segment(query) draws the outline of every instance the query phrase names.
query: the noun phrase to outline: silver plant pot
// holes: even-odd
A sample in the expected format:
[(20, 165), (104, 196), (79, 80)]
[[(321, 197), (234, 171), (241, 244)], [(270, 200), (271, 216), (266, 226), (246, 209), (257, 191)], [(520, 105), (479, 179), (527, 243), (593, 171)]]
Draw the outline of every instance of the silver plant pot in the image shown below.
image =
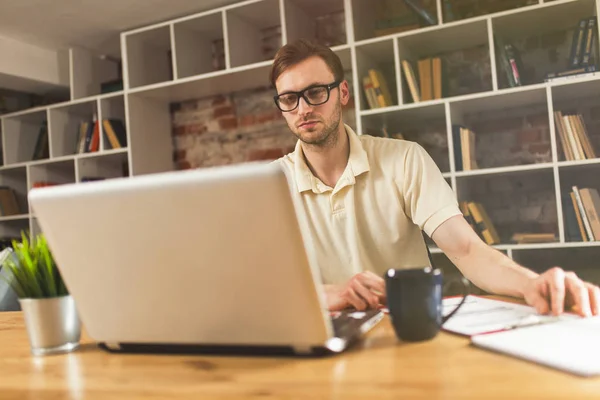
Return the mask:
[(81, 323), (76, 309), (74, 299), (70, 296), (64, 296), (60, 297), (35, 299), (20, 299), (19, 301), (23, 312), (32, 355), (45, 355), (68, 352), (76, 349), (79, 345), (81, 333)]

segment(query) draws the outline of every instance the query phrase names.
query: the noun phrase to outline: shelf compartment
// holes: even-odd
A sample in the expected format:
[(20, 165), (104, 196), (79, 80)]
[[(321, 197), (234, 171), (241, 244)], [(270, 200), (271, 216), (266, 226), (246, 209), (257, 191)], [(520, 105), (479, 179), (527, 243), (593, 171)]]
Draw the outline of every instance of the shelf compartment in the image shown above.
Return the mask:
[(598, 259), (600, 259), (600, 247), (594, 246), (592, 247), (581, 247), (577, 249), (575, 257), (573, 247), (557, 248), (551, 248), (535, 250), (513, 250), (513, 259), (520, 264), (537, 272), (542, 273), (551, 268), (557, 266), (569, 271), (573, 271), (582, 279), (597, 285), (600, 284), (600, 269), (598, 269)]
[(566, 85), (551, 86), (553, 108), (555, 115), (553, 121), (558, 150), (558, 161), (597, 160), (600, 155), (600, 98), (598, 94), (600, 90), (600, 81), (595, 80), (586, 82), (579, 82)]
[[(597, 177), (600, 176), (600, 164), (596, 163), (594, 164), (588, 164), (565, 166), (559, 166), (559, 170), (560, 189), (562, 205), (562, 211), (565, 230), (565, 240), (571, 242), (586, 242), (590, 240), (583, 240), (583, 239), (574, 205), (570, 194), (573, 190), (573, 186), (577, 186), (580, 191), (587, 188), (596, 190), (600, 192), (600, 182)], [(600, 235), (596, 235), (599, 229), (594, 229), (594, 219), (587, 216), (595, 241), (600, 241)], [(583, 234), (589, 239), (586, 227), (582, 219)], [(582, 199), (584, 208), (590, 207), (590, 204), (585, 203), (586, 199)], [(595, 211), (600, 214), (600, 209)], [(585, 217), (580, 214), (580, 218)]]
[(287, 41), (292, 42), (301, 38), (313, 40), (326, 46), (332, 47), (348, 43), (345, 22), (344, 0), (285, 0), (284, 4), (287, 35)]
[(48, 116), (47, 110), (43, 109), (27, 113), (21, 113), (16, 116), (8, 117), (2, 119), (2, 131), (4, 158), (4, 165), (16, 164), (30, 161), (34, 159), (46, 159), (50, 157), (50, 146), (51, 138), (47, 128)]
[(128, 156), (126, 152), (121, 153), (107, 154), (96, 157), (92, 157), (80, 158), (76, 160), (77, 164), (77, 182), (83, 182), (101, 179), (106, 179), (126, 177), (129, 175), (128, 160)]
[[(493, 31), (496, 50), (496, 67), (499, 89), (515, 86), (524, 86), (543, 82), (548, 73), (569, 70), (569, 59), (573, 35), (581, 19), (596, 15), (595, 0), (580, 0), (539, 7), (521, 12), (497, 16), (492, 18)], [(520, 83), (515, 80), (515, 74), (509, 61), (511, 57), (509, 53), (502, 53), (503, 46), (512, 45), (512, 51), (517, 68), (518, 79)], [(544, 21), (537, 24), (533, 21)], [(596, 52), (598, 44), (596, 40)]]
[[(100, 127), (101, 148), (103, 151), (107, 151), (117, 149), (123, 149), (127, 147), (127, 142), (125, 113), (124, 96), (113, 97), (100, 99), (100, 111), (99, 115), (102, 120)], [(112, 137), (113, 131), (118, 141), (118, 147), (114, 147), (114, 137)], [(112, 133), (107, 131), (106, 120), (109, 120), (109, 123), (112, 129)], [(121, 134), (117, 134), (120, 130)], [(110, 138), (107, 134), (110, 134)]]
[[(398, 105), (397, 85), (396, 72), (394, 57), (394, 43), (391, 39), (389, 40), (356, 46), (357, 69), (361, 96), (360, 101), (362, 110), (373, 109)], [(368, 78), (368, 82), (364, 81)]]
[(362, 130), (364, 134), (370, 134), (376, 136), (385, 136), (384, 129), (391, 138), (401, 138), (419, 143), (433, 159), (442, 173), (450, 171), (445, 109), (444, 104), (431, 105), (362, 116)]
[(263, 0), (231, 8), (226, 10), (227, 39), (230, 64), (232, 68), (256, 63), (267, 60), (272, 60), (276, 52), (282, 46), (282, 37), (279, 0)]
[(43, 233), (40, 225), (37, 219), (38, 218), (32, 218), (29, 222), (28, 227), (29, 231), (30, 230), (32, 236), (34, 237)]
[(123, 90), (121, 59), (109, 57), (101, 57), (96, 55), (90, 51), (82, 48), (70, 48), (69, 53), (71, 76), (71, 100), (73, 100), (115, 91)]
[(74, 160), (66, 160), (62, 161), (53, 161), (45, 163), (35, 164), (27, 166), (29, 181), (28, 185), (30, 190), (35, 187), (44, 186), (51, 184), (67, 184), (76, 182), (75, 167)]
[(174, 36), (177, 74), (178, 78), (183, 78), (225, 69), (226, 67), (224, 40), (223, 12), (216, 12), (174, 24)]
[(414, 11), (404, 1), (369, 0), (351, 0), (353, 21), (354, 37), (355, 42), (367, 39), (410, 31), (414, 31), (426, 26), (438, 25), (436, 0), (423, 0), (418, 2), (424, 12), (430, 18), (432, 23), (427, 22)]
[[(97, 101), (86, 102), (52, 108), (49, 109), (50, 123), (50, 133), (52, 138), (51, 151), (53, 157), (59, 157), (76, 154), (82, 152), (88, 152), (93, 137), (94, 127), (98, 117), (98, 110)], [(100, 141), (98, 136), (98, 150)]]
[(489, 175), (456, 176), (457, 196), (462, 208), (463, 202), (474, 202), (482, 205), (498, 235), (500, 241), (494, 245), (515, 244), (512, 238), (515, 233), (552, 234), (551, 242), (557, 242), (559, 238), (556, 198), (553, 170), (550, 168)]
[(149, 30), (126, 34), (124, 38), (126, 44), (128, 83), (129, 88), (134, 88), (162, 82), (173, 80), (173, 69), (171, 39), (170, 26), (162, 26)]
[[(451, 120), (453, 128), (453, 152), (456, 171), (481, 170), (489, 168), (498, 168), (522, 165), (542, 164), (552, 162), (550, 126), (546, 90), (540, 88), (530, 90), (484, 96), (450, 103)], [(466, 142), (462, 142), (460, 128), (463, 128), (462, 134)]]
[(448, 23), (502, 12), (539, 4), (538, 0), (505, 0), (501, 1), (495, 0), (442, 0), (442, 4), (443, 19), (444, 23)]
[(16, 219), (0, 221), (0, 244), (3, 246), (12, 246), (11, 240), (14, 239), (20, 241), (21, 239), (21, 234), (23, 233), (27, 234), (30, 231), (29, 220), (27, 217), (26, 219)]
[[(21, 167), (17, 168), (13, 168), (0, 171), (0, 186), (3, 190), (0, 198), (0, 202), (2, 206), (3, 213), (2, 217), (16, 216), (29, 213), (29, 210), (27, 194), (28, 190), (27, 185), (27, 172), (26, 167)], [(13, 201), (9, 198), (13, 196), (16, 201), (17, 210), (7, 213), (7, 211), (13, 208), (10, 204)], [(6, 193), (7, 188), (13, 194)], [(8, 205), (3, 204), (6, 202), (9, 203)]]
[[(400, 63), (400, 68), (402, 72), (402, 87), (404, 104), (418, 101), (425, 101), (489, 91), (493, 89), (492, 82), (490, 55), (488, 36), (488, 28), (485, 20), (465, 24), (459, 24), (416, 34), (409, 33), (398, 38), (398, 47)], [(412, 92), (413, 87), (417, 94), (416, 100)]]

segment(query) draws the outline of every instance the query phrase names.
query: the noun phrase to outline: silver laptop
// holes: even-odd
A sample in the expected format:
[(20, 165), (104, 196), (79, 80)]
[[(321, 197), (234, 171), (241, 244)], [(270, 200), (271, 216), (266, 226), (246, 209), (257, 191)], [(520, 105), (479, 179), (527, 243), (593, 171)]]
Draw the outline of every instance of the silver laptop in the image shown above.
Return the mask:
[(29, 193), (29, 201), (50, 246), (68, 288), (76, 302), (81, 319), (90, 336), (108, 350), (142, 352), (158, 351), (243, 352), (285, 352), (306, 354), (340, 353), (383, 318), (380, 311), (331, 313), (327, 310), (318, 268), (309, 261), (286, 177), (279, 164), (249, 163), (229, 166), (149, 175), (34, 189)]

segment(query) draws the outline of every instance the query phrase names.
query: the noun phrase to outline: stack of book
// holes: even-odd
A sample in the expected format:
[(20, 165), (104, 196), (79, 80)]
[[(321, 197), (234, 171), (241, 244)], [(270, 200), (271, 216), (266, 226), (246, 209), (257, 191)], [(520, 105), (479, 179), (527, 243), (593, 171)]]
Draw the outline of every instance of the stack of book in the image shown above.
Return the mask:
[(559, 111), (554, 111), (555, 126), (567, 161), (576, 160), (582, 160), (596, 158), (595, 151), (589, 138), (584, 120), (580, 114), (570, 115), (564, 115)]
[(387, 107), (392, 105), (392, 98), (385, 78), (381, 71), (372, 68), (368, 70), (368, 75), (363, 77), (363, 88), (366, 99), (370, 109), (373, 109), (383, 107)]
[(562, 201), (565, 225), (565, 236), (568, 241), (600, 241), (600, 196), (597, 189), (593, 188), (580, 188), (574, 185), (569, 193), (563, 196)]
[(593, 16), (581, 19), (574, 30), (570, 48), (567, 69), (548, 73), (545, 78), (545, 82), (555, 82), (569, 79), (595, 75), (596, 68), (597, 54), (597, 17)]
[(496, 37), (495, 40), (497, 62), (505, 75), (509, 86), (512, 87), (522, 86), (524, 84), (522, 75), (523, 69), (522, 61), (518, 50), (512, 43), (506, 42), (500, 37)]
[(6, 216), (17, 215), (21, 213), (19, 205), (17, 200), (15, 191), (11, 188), (7, 186), (0, 186), (0, 216)]
[[(84, 121), (79, 124), (79, 131), (76, 137), (75, 150), (75, 154), (89, 153), (99, 151), (100, 139), (100, 126), (98, 121), (94, 115), (91, 121)], [(105, 149), (115, 149), (127, 147), (127, 141), (125, 129), (123, 122), (117, 119), (103, 119), (102, 124), (104, 135), (104, 142)]]
[(490, 218), (482, 204), (474, 201), (463, 201), (459, 203), (459, 207), (466, 221), (470, 224), (473, 229), (480, 237), (483, 240), (490, 245), (499, 244), (500, 240), (499, 236)]
[(515, 233), (511, 238), (513, 242), (520, 244), (536, 243), (549, 242), (553, 242), (557, 241), (557, 237), (555, 233)]
[(49, 158), (49, 148), (48, 127), (47, 122), (48, 121), (44, 120), (41, 125), (36, 141), (32, 156), (32, 160), (38, 160), (45, 159)]
[(453, 136), (454, 154), (456, 169), (458, 171), (465, 171), (474, 170), (479, 168), (476, 159), (475, 144), (476, 140), (474, 132), (467, 128), (459, 125), (453, 125), (452, 132)]
[(413, 102), (428, 101), (426, 100), (441, 99), (445, 94), (445, 90), (443, 83), (442, 59), (439, 57), (431, 57), (418, 60), (418, 75), (414, 70), (410, 61), (406, 60), (402, 60), (402, 67), (404, 74)]

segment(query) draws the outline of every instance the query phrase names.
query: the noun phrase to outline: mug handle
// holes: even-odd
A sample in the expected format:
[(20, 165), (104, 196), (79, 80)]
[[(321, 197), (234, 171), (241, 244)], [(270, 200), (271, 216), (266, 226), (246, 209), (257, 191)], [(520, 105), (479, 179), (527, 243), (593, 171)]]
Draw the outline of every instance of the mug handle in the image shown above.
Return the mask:
[[(449, 319), (462, 307), (466, 300), (469, 294), (470, 285), (468, 280), (464, 277), (461, 277), (460, 281), (463, 287), (463, 292), (462, 294), (463, 296), (460, 303), (447, 315), (443, 317), (442, 318), (442, 325)], [(455, 281), (451, 281), (447, 283), (449, 284)]]

